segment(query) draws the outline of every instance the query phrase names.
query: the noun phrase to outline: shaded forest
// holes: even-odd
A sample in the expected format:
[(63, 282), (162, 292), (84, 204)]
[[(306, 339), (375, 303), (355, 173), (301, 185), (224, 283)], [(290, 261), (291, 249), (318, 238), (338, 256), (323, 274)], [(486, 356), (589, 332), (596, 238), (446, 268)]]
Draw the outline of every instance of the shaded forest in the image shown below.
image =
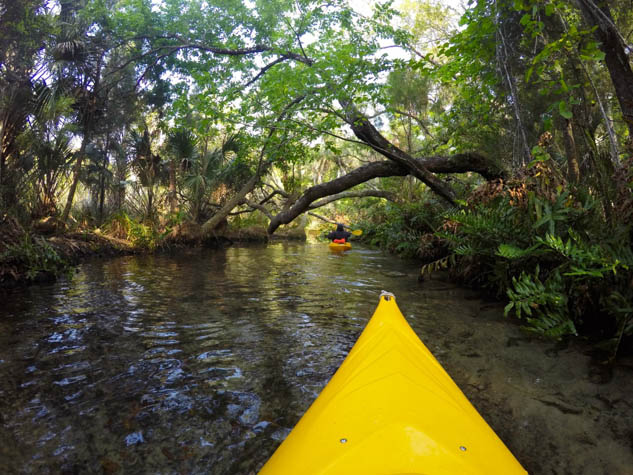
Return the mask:
[(507, 300), (506, 312), (522, 319), (530, 331), (557, 338), (580, 334), (595, 340), (611, 359), (633, 335), (633, 165), (633, 4), (629, 1), (475, 0), (458, 12), (435, 1), (376, 2), (359, 10), (345, 1), (83, 0), (2, 0), (0, 7), (0, 255), (2, 280), (35, 279), (39, 274), (64, 272), (67, 262), (47, 236), (91, 236), (131, 242), (132, 247), (152, 250), (175, 243), (193, 245), (223, 236), (231, 230), (258, 229), (263, 238), (285, 229), (331, 221), (363, 228), (365, 242), (421, 261), (421, 276), (447, 268), (455, 278)]

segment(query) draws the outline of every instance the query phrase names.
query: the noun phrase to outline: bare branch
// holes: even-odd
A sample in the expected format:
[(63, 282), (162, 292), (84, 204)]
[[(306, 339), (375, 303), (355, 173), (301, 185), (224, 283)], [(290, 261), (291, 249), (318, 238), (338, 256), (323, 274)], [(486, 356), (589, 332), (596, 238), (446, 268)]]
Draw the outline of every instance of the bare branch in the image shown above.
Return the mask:
[(351, 191), (334, 194), (313, 203), (309, 207), (309, 209), (315, 209), (341, 199), (352, 198), (377, 197), (386, 199), (390, 201), (396, 201), (396, 196), (391, 192), (379, 190), (362, 190), (358, 191)]
[(320, 215), (313, 212), (308, 212), (307, 214), (311, 216), (315, 217), (326, 222), (333, 224), (341, 224), (333, 220), (328, 218)]
[(260, 204), (254, 203), (246, 199), (245, 199), (239, 204), (245, 204), (249, 206), (250, 208), (258, 210), (264, 214), (268, 219), (273, 219), (273, 216), (268, 209), (264, 206)]
[(272, 62), (260, 69), (259, 73), (246, 83), (243, 87), (246, 88), (253, 84), (260, 78), (270, 69), (276, 65), (288, 59), (288, 57), (284, 55), (285, 56), (281, 56)]

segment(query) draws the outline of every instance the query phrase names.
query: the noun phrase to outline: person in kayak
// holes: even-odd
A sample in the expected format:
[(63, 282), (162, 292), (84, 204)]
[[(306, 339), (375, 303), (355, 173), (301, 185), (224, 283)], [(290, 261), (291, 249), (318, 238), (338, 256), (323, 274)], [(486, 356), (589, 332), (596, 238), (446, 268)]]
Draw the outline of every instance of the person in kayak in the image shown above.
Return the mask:
[(327, 236), (328, 239), (332, 240), (332, 242), (341, 243), (341, 244), (347, 242), (347, 241), (351, 235), (351, 233), (344, 230), (344, 226), (339, 223), (336, 230), (329, 233)]

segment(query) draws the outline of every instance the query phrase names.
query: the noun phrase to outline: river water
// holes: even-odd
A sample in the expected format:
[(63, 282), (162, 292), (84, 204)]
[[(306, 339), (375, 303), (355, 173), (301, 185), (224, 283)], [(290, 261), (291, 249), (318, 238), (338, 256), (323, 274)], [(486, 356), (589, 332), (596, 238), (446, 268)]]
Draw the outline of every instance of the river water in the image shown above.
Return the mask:
[(623, 362), (608, 374), (590, 359), (582, 347), (529, 338), (516, 324), (504, 318), (500, 305), (482, 301), (472, 292), (437, 279), (417, 283), (417, 265), (371, 250), (357, 248), (344, 255), (330, 254), (324, 244), (278, 243), (214, 250), (193, 250), (175, 255), (136, 256), (94, 261), (80, 266), (73, 278), (52, 284), (10, 290), (0, 295), (0, 473), (186, 473), (255, 474), (325, 385), (352, 346), (373, 311), (381, 289), (393, 292), (408, 321), (501, 438), (530, 473), (589, 474), (633, 474), (633, 382), (631, 366)]

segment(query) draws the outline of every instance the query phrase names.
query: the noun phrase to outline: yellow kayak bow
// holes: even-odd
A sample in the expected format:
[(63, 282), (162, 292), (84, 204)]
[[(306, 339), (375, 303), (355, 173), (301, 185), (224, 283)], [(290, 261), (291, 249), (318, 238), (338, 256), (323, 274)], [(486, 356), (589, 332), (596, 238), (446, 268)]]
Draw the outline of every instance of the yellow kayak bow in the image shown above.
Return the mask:
[(391, 294), (383, 293), (376, 311), (342, 365), (292, 431), (261, 470), (259, 475), (310, 475), (433, 474), (462, 475), (523, 474), (527, 473), (475, 409), (407, 323)]
[(351, 242), (339, 243), (330, 242), (328, 246), (331, 251), (338, 252), (346, 251), (351, 249), (352, 247)]

